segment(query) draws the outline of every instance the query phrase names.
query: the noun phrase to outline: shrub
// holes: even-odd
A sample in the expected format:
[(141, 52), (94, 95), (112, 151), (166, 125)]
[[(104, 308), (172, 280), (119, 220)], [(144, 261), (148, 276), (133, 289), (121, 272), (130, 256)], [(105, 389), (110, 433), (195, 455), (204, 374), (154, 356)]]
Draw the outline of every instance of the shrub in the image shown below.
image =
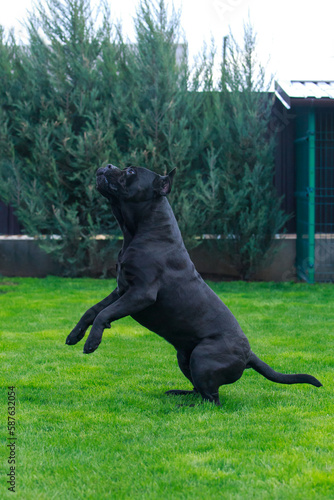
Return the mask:
[[(107, 273), (106, 255), (118, 240), (119, 231), (107, 202), (95, 189), (95, 170), (106, 161), (123, 167), (130, 164), (142, 165), (164, 175), (177, 166), (178, 174), (170, 199), (188, 248), (201, 243), (199, 236), (205, 233), (221, 236), (221, 253), (229, 256), (242, 278), (249, 278), (267, 255), (274, 235), (282, 228), (287, 218), (282, 212), (273, 184), (274, 136), (268, 132), (272, 100), (266, 89), (263, 68), (255, 63), (255, 37), (250, 26), (246, 26), (243, 48), (239, 47), (231, 35), (227, 59), (222, 66), (220, 84), (214, 84), (215, 47), (204, 51), (191, 73), (187, 59), (187, 43), (181, 38), (179, 15), (173, 11), (170, 15), (163, 0), (157, 3), (141, 0), (135, 20), (136, 41), (133, 45), (124, 40), (120, 27), (112, 24), (107, 7), (101, 7), (100, 24), (95, 23), (89, 0), (50, 0), (39, 5), (28, 22), (29, 42), (26, 48), (16, 44), (13, 35), (7, 37), (0, 31), (0, 176), (2, 183), (2, 198), (14, 205), (18, 217), (28, 234), (42, 236), (38, 242), (64, 266), (64, 272), (73, 275)], [(102, 233), (114, 236), (99, 246), (95, 236)]]

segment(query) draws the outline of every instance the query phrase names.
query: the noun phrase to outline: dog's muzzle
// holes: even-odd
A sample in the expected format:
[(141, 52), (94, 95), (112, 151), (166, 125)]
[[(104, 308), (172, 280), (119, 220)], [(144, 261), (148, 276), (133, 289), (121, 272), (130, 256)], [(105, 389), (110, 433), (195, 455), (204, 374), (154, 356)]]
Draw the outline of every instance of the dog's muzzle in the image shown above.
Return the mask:
[(97, 170), (96, 175), (97, 176), (104, 175), (108, 173), (108, 172), (111, 173), (111, 172), (115, 173), (120, 171), (120, 169), (119, 168), (112, 165), (113, 164), (108, 164), (107, 166), (103, 167), (101, 167)]
[(107, 192), (113, 191), (117, 191), (117, 176), (121, 173), (121, 169), (112, 165), (113, 164), (108, 164), (107, 166), (99, 168), (96, 173), (96, 184), (97, 188), (101, 191), (102, 190)]

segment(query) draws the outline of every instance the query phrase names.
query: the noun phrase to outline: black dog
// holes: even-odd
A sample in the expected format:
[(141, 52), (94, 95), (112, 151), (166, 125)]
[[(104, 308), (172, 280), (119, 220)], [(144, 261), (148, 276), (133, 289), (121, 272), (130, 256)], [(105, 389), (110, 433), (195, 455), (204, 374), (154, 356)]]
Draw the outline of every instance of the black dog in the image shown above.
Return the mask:
[(100, 344), (104, 328), (110, 328), (111, 322), (129, 315), (141, 324), (164, 338), (176, 348), (179, 368), (194, 386), (193, 391), (173, 390), (166, 394), (178, 394), (199, 393), (204, 400), (220, 404), (218, 390), (221, 385), (233, 383), (239, 379), (246, 368), (252, 368), (271, 381), (285, 384), (308, 383), (318, 387), (322, 385), (315, 377), (305, 374), (286, 375), (276, 372), (252, 352), (247, 338), (232, 313), (213, 291), (206, 284), (196, 270), (186, 250), (175, 217), (165, 195), (170, 192), (175, 169), (166, 176), (161, 176), (145, 168), (133, 167), (122, 170), (112, 165), (97, 170), (97, 189), (110, 201), (112, 210), (122, 230), (124, 237), (123, 247), (119, 254), (117, 268), (117, 288), (107, 297), (86, 312), (66, 339), (67, 344), (75, 344), (83, 338), (88, 327), (93, 325), (84, 347), (84, 353), (93, 353)]

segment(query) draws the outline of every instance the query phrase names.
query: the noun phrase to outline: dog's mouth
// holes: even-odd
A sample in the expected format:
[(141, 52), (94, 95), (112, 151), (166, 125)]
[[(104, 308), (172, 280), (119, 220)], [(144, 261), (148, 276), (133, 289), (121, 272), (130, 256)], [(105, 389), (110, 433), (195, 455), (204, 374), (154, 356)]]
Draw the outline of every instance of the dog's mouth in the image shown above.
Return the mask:
[(100, 167), (96, 172), (96, 186), (99, 192), (104, 196), (111, 199), (118, 198), (123, 190), (122, 181), (123, 176), (124, 178), (124, 171), (110, 164), (106, 166)]
[(96, 186), (99, 191), (103, 191), (102, 195), (106, 192), (115, 192), (119, 191), (117, 186), (116, 181), (114, 182), (106, 177), (104, 173), (105, 172), (97, 172), (96, 177)]

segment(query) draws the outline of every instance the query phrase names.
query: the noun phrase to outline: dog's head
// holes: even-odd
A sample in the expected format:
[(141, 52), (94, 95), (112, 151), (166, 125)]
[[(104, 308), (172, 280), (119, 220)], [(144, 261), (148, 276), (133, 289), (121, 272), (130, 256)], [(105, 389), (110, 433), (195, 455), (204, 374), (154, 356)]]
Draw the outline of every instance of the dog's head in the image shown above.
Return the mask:
[(165, 196), (169, 194), (171, 190), (173, 178), (176, 170), (175, 167), (167, 176), (162, 176), (152, 171), (142, 167), (129, 167), (122, 170), (110, 164), (97, 170), (96, 179), (97, 189), (102, 195), (111, 200), (116, 199), (127, 201), (136, 202), (147, 201), (160, 196)]

